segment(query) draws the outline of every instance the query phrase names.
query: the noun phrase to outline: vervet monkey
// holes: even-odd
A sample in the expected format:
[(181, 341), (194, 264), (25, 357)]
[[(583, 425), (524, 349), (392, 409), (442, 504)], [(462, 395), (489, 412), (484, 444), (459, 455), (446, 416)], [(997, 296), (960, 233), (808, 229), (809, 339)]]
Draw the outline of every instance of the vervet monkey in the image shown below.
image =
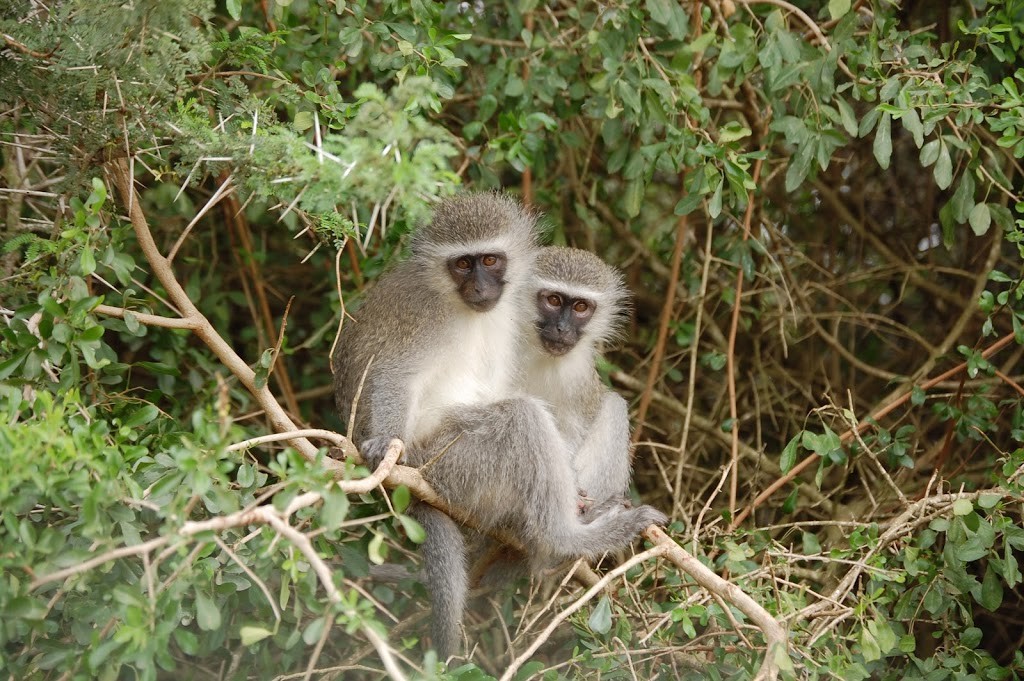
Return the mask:
[[(421, 467), (423, 476), (445, 500), (467, 511), (485, 531), (499, 526), (523, 541), (535, 567), (570, 558), (598, 555), (624, 546), (649, 524), (666, 522), (663, 514), (649, 506), (632, 509), (615, 502), (597, 509), (588, 525), (577, 516), (575, 483), (569, 451), (549, 410), (536, 398), (513, 396), (520, 334), (532, 318), (530, 290), (525, 290), (535, 255), (535, 219), (515, 202), (497, 195), (475, 195), (449, 201), (439, 208), (432, 223), (414, 236), (411, 259), (383, 277), (366, 301), (357, 324), (345, 325), (335, 358), (337, 401), (344, 416), (366, 371), (359, 407), (363, 420), (355, 433), (365, 459), (374, 466), (381, 461), (388, 440), (396, 435), (407, 441), (407, 462)], [(453, 520), (422, 503), (413, 512), (428, 532), (423, 547), (424, 571), (434, 610), (433, 645), (445, 658), (458, 648), (460, 624), (468, 587), (464, 538)]]
[(619, 271), (588, 251), (563, 247), (547, 247), (538, 254), (533, 274), (536, 312), (536, 333), (524, 336), (525, 352), (524, 369), (521, 378), (524, 391), (547, 402), (569, 448), (577, 485), (585, 501), (585, 508), (626, 495), (630, 482), (631, 441), (627, 404), (623, 398), (603, 384), (595, 368), (601, 346), (615, 337), (625, 317), (629, 295)]
[[(576, 506), (586, 520), (607, 501), (625, 499), (631, 479), (630, 461), (632, 448), (627, 404), (623, 398), (603, 384), (594, 366), (602, 345), (615, 337), (625, 317), (629, 295), (619, 272), (588, 251), (563, 247), (546, 247), (538, 254), (532, 277), (534, 325), (521, 336), (523, 369), (519, 377), (521, 389), (546, 403), (567, 446), (579, 497)], [(474, 578), (485, 584), (500, 584), (522, 575), (523, 561), (488, 539), (478, 550), (479, 556), (473, 570)]]
[[(478, 194), (449, 199), (438, 207), (431, 222), (413, 234), (410, 257), (380, 279), (353, 320), (343, 326), (332, 362), (337, 406), (343, 419), (347, 419), (359, 394), (353, 439), (361, 444), (362, 456), (375, 468), (392, 437), (401, 437), (408, 447), (431, 436), (448, 410), (457, 405), (487, 403), (508, 395), (516, 367), (516, 337), (527, 311), (521, 289), (527, 281), (538, 249), (536, 218), (513, 199), (499, 194)], [(410, 510), (427, 532), (421, 550), (434, 613), (434, 647), (444, 656), (456, 650), (466, 593), (464, 538), (458, 525), (444, 514), (425, 504), (417, 504)]]

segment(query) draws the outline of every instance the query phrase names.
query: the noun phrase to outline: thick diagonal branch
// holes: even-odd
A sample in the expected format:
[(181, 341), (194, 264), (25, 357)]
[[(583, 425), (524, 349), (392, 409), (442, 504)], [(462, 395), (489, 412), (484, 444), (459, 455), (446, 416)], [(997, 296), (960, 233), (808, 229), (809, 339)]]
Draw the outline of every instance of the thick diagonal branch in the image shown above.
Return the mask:
[[(108, 163), (107, 168), (125, 206), (140, 247), (154, 274), (164, 287), (169, 297), (197, 336), (211, 349), (218, 358), (246, 387), (267, 415), (274, 429), (279, 432), (295, 431), (299, 429), (278, 402), (266, 385), (256, 387), (255, 373), (249, 366), (227, 343), (192, 301), (176, 278), (169, 262), (159, 250), (154, 240), (134, 187), (127, 160), (118, 159)], [(306, 438), (295, 438), (291, 443), (306, 456), (316, 456), (317, 448)], [(340, 467), (340, 463), (330, 460), (324, 464), (332, 468)]]

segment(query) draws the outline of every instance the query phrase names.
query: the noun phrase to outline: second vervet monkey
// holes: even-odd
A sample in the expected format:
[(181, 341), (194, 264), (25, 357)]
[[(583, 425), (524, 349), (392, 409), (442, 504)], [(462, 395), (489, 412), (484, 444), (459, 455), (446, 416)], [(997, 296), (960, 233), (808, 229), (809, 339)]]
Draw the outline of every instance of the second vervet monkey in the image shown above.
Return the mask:
[(524, 336), (524, 370), (520, 376), (524, 391), (547, 402), (569, 448), (577, 485), (587, 507), (626, 495), (630, 482), (631, 443), (627, 404), (623, 398), (603, 384), (595, 367), (602, 345), (615, 337), (625, 319), (629, 295), (619, 271), (588, 251), (562, 247), (549, 247), (541, 250), (534, 267), (533, 276), (535, 315), (535, 333)]

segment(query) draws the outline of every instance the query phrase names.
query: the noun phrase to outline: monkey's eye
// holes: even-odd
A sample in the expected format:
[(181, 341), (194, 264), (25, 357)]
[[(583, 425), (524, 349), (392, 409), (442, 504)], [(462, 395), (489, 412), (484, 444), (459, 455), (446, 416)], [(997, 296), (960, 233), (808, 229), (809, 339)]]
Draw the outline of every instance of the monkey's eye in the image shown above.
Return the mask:
[(551, 294), (547, 296), (546, 300), (549, 306), (553, 308), (558, 308), (562, 306), (562, 302), (561, 297), (555, 294)]
[(494, 255), (484, 255), (481, 259), (482, 264), (487, 267), (492, 267), (498, 262), (498, 258)]
[(462, 256), (456, 260), (455, 265), (458, 269), (463, 270), (470, 270), (472, 266), (472, 259), (467, 256)]
[(577, 313), (581, 314), (586, 313), (589, 309), (589, 304), (584, 301), (576, 301), (573, 306), (573, 310)]

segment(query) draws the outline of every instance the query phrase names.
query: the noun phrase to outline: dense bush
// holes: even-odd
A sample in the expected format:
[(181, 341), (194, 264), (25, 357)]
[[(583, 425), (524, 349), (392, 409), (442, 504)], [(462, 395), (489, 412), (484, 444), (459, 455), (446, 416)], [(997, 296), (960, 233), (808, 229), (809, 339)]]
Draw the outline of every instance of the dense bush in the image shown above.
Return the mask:
[(289, 1), (13, 0), (0, 9), (0, 212), (5, 220), (0, 282), (0, 665), (13, 678), (278, 678), (445, 674), (464, 679), (500, 676), (533, 641), (544, 640), (519, 677), (752, 678), (765, 657), (765, 640), (732, 600), (700, 588), (674, 564), (647, 560), (548, 634), (542, 631), (582, 593), (573, 583), (484, 594), (470, 618), (475, 647), (468, 665), (443, 671), (419, 643), (425, 599), (414, 579), (388, 584), (366, 578), (372, 561), (414, 562), (419, 529), (405, 514), (410, 487), (364, 494), (332, 481), (368, 473), (302, 441), (234, 446), (290, 425), (347, 431), (330, 398), (328, 355), (338, 324), (440, 198), (460, 188), (508, 187), (545, 211), (552, 241), (590, 248), (624, 270), (636, 297), (630, 331), (600, 369), (634, 403), (636, 494), (673, 515), (670, 535), (767, 609), (787, 629), (790, 649), (769, 655), (787, 678), (1017, 678), (1024, 670), (1020, 647), (1024, 413), (1024, 201), (1024, 1), (732, 0), (513, 3)]

